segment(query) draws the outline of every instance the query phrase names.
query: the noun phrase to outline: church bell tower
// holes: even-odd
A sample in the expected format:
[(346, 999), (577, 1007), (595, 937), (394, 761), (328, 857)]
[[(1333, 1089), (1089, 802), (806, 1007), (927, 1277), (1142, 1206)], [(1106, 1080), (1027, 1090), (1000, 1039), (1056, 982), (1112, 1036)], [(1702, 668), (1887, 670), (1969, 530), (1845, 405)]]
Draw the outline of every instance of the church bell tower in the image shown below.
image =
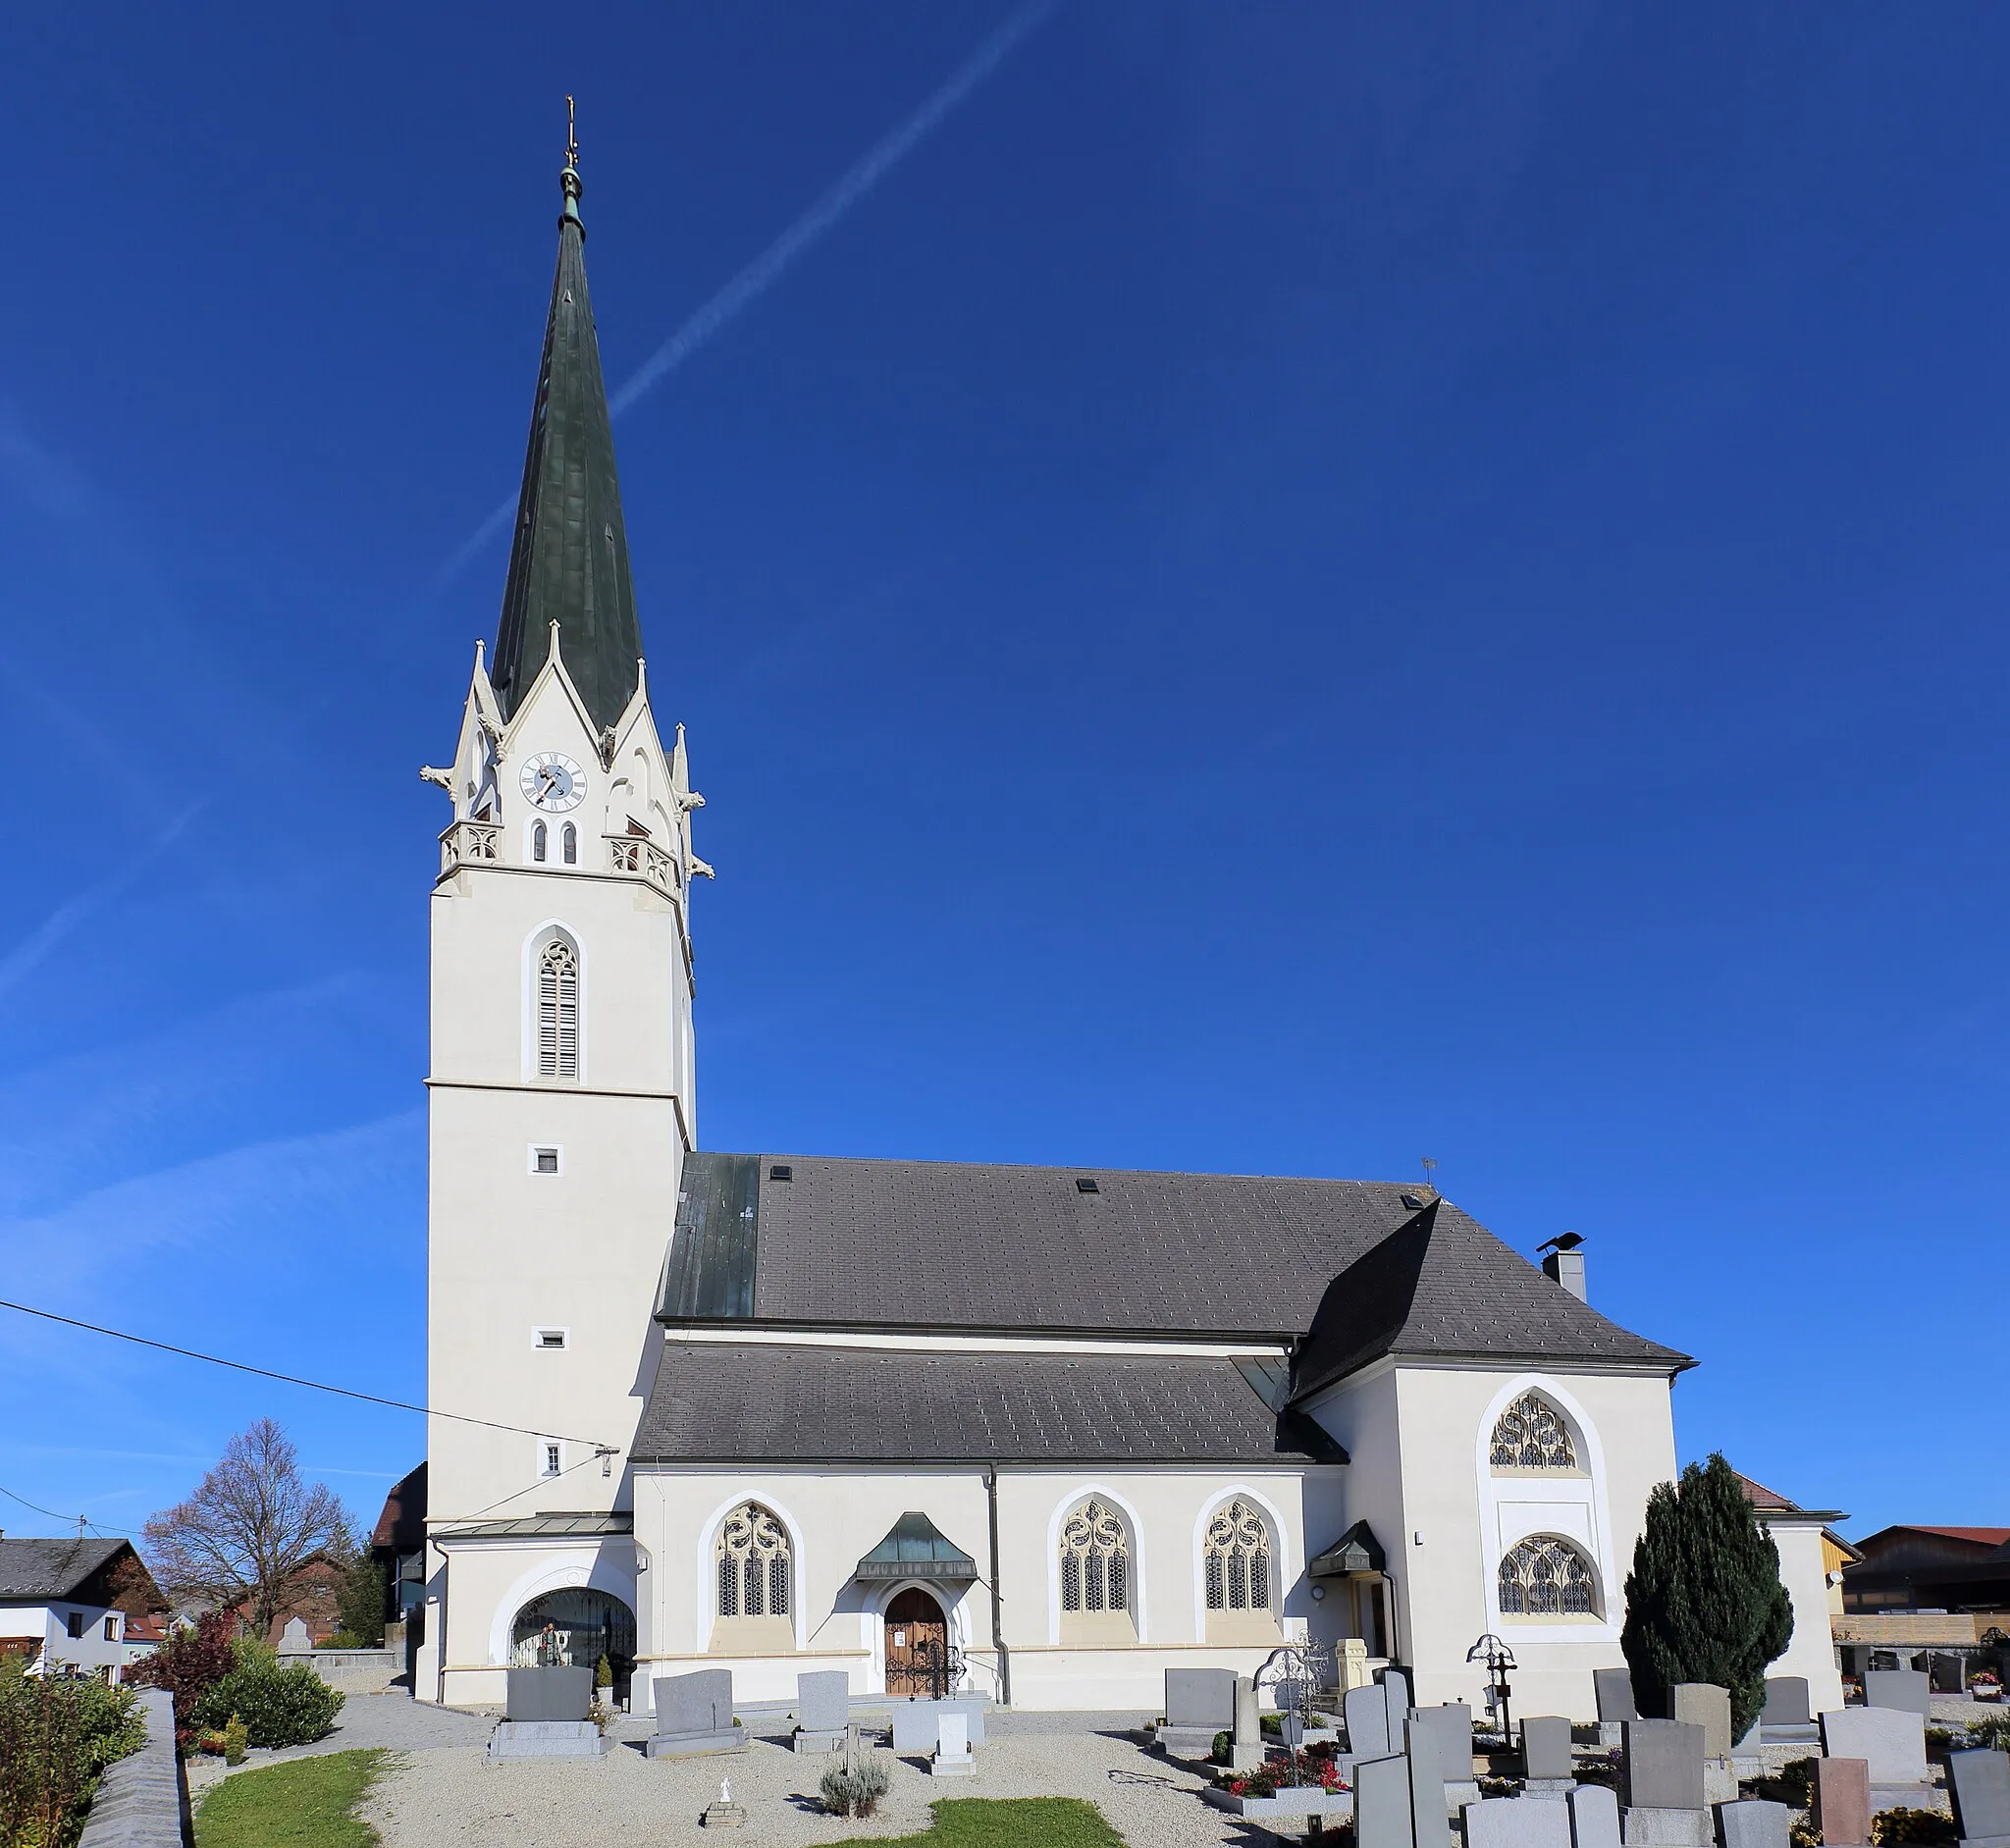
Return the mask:
[[(431, 904), (431, 1066), (429, 1082), (429, 1405), (494, 1425), (431, 1419), (428, 1522), (435, 1535), (561, 1511), (617, 1535), (627, 1501), (625, 1454), (654, 1373), (653, 1303), (695, 1126), (690, 878), (710, 871), (691, 851), (691, 792), (681, 728), (666, 746), (653, 714), (587, 277), (576, 143), (563, 169), (557, 256), (495, 655), (478, 648), (451, 767), (422, 771), (452, 803)], [(455, 1663), (490, 1660), (488, 1632), (462, 1637), (438, 1638), (444, 1685)], [(436, 1540), (430, 1565), (461, 1582), (474, 1566)]]

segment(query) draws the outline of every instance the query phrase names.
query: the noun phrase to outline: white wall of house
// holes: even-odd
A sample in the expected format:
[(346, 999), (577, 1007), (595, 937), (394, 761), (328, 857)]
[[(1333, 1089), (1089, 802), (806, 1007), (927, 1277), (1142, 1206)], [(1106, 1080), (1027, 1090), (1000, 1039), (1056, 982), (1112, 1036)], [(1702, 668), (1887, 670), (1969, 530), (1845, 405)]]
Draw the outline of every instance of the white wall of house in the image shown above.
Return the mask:
[(0, 1635), (15, 1637), (41, 1636), (43, 1644), (41, 1663), (70, 1663), (95, 1674), (110, 1670), (109, 1679), (120, 1682), (129, 1656), (124, 1641), (124, 1616), (116, 1610), (65, 1601), (54, 1601), (43, 1604), (8, 1604), (0, 1607)]

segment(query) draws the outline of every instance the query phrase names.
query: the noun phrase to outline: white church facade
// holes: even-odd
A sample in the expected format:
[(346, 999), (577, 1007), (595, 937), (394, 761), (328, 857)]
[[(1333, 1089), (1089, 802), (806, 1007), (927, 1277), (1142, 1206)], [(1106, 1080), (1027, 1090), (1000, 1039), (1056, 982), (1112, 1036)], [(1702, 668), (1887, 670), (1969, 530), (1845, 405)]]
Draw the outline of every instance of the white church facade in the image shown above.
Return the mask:
[(1023, 1707), (1157, 1709), (1169, 1666), (1257, 1667), (1284, 1639), (1360, 1640), (1370, 1661), (1408, 1663), (1421, 1702), (1479, 1698), (1485, 1674), (1466, 1652), (1487, 1631), (1512, 1645), (1521, 1711), (1590, 1716), (1593, 1669), (1618, 1665), (1623, 1584), (1650, 1489), (1676, 1474), (1669, 1389), (1689, 1359), (1599, 1315), (1570, 1254), (1538, 1269), (1436, 1193), (1397, 1184), (865, 1160), (706, 1149), (697, 1117), (692, 933), (694, 794), (680, 728), (666, 742), (651, 707), (586, 278), (577, 170), (567, 163), (555, 279), (501, 626), (493, 659), (478, 653), (452, 764), (424, 772), (451, 801), (432, 905), (429, 1249), (429, 1506), (418, 1696), (460, 1706), (499, 1702), (511, 1663), (608, 1658), (640, 1712), (651, 1676), (726, 1665), (744, 1701), (792, 1698), (799, 1671), (845, 1667), (855, 1692), (926, 1692), (946, 1679)]

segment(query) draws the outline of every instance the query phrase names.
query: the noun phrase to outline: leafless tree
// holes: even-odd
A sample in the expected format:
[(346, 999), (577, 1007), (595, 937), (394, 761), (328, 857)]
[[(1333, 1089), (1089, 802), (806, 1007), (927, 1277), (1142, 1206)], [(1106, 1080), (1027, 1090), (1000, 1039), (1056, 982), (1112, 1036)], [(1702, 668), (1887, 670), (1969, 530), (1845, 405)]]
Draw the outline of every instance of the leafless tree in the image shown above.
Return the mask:
[(142, 1617), (167, 1609), (167, 1602), (145, 1564), (136, 1555), (129, 1555), (120, 1559), (108, 1575), (107, 1584), (112, 1596), (112, 1606), (130, 1616)]
[(325, 1485), (302, 1482), (295, 1449), (276, 1422), (266, 1417), (231, 1439), (223, 1457), (186, 1501), (147, 1521), (144, 1532), (153, 1552), (156, 1575), (178, 1597), (203, 1597), (225, 1605), (244, 1602), (259, 1633), (268, 1632), (275, 1614), (284, 1608), (302, 1567), (318, 1554), (345, 1557), (354, 1547), (350, 1527), (340, 1501)]

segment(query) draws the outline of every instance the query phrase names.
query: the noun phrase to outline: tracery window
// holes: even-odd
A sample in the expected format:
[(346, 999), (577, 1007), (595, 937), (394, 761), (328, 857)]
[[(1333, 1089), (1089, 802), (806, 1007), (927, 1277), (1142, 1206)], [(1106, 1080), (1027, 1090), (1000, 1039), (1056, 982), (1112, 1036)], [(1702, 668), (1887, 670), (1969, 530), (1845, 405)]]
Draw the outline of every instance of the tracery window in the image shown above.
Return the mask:
[(1268, 1530), (1258, 1510), (1239, 1498), (1219, 1508), (1208, 1523), (1204, 1545), (1205, 1605), (1210, 1611), (1268, 1611), (1272, 1609), (1271, 1553)]
[(722, 1617), (788, 1616), (790, 1610), (790, 1541), (780, 1521), (761, 1504), (749, 1502), (733, 1509), (722, 1521), (714, 1551), (717, 1577), (718, 1614)]
[(1122, 1517), (1106, 1504), (1092, 1498), (1074, 1509), (1063, 1524), (1060, 1539), (1061, 1603), (1064, 1612), (1124, 1612), (1130, 1606), (1130, 1565), (1128, 1536)]
[(1592, 1567), (1582, 1553), (1567, 1541), (1552, 1536), (1537, 1536), (1520, 1542), (1501, 1562), (1498, 1573), (1499, 1607), (1504, 1615), (1535, 1616), (1597, 1615), (1596, 1583)]
[(1558, 1409), (1539, 1394), (1531, 1390), (1514, 1399), (1499, 1417), (1491, 1437), (1490, 1455), (1491, 1467), (1578, 1470), (1579, 1464), (1569, 1427)]
[(570, 942), (558, 937), (545, 944), (538, 959), (538, 1056), (540, 1077), (575, 1080), (578, 1076), (579, 1026), (579, 968), (577, 954)]

